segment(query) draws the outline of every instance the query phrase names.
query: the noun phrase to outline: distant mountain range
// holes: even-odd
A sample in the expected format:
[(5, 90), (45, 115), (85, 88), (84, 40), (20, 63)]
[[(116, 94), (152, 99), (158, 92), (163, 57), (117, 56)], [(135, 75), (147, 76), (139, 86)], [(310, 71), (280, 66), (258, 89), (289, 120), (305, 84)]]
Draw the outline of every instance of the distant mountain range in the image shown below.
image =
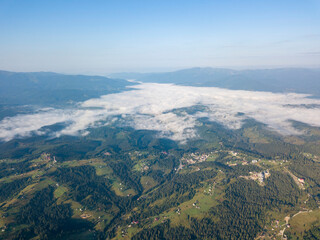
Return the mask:
[(312, 94), (316, 97), (320, 97), (320, 69), (287, 68), (271, 69), (245, 70), (237, 70), (218, 68), (191, 68), (172, 72), (160, 73), (119, 73), (109, 75), (113, 77), (132, 79), (143, 82), (170, 83), (181, 85), (205, 87), (218, 87), (236, 90), (271, 91), (272, 92), (292, 92)]
[(101, 76), (69, 75), (47, 72), (34, 72), (30, 73), (16, 72), (0, 71), (0, 105), (25, 105), (32, 104), (49, 106), (53, 106), (70, 104), (107, 94), (128, 90), (127, 86), (136, 84), (123, 79), (134, 79), (142, 82), (171, 83), (179, 85), (206, 87), (217, 87), (238, 90), (267, 91), (274, 92), (294, 92), (311, 94), (316, 97), (320, 97), (320, 69), (308, 69), (294, 68), (272, 69), (248, 70), (236, 70), (217, 68), (192, 68), (178, 71), (162, 73), (121, 73), (111, 74), (109, 78)]
[(0, 71), (0, 105), (8, 105), (33, 104), (50, 106), (61, 105), (85, 100), (107, 94), (126, 90), (126, 86), (134, 85), (135, 84), (121, 79), (112, 79), (105, 77), (99, 76), (67, 75), (48, 72), (36, 72), (28, 73), (16, 72)]

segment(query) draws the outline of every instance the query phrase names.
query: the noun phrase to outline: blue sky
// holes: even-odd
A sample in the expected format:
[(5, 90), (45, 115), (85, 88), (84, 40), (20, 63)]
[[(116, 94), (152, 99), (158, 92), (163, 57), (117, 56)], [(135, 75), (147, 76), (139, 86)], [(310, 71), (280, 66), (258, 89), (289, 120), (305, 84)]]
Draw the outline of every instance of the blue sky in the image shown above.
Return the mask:
[(103, 74), (122, 71), (165, 71), (191, 67), (220, 67), (243, 68), (280, 67), (286, 66), (295, 67), (320, 67), (320, 0), (247, 0), (213, 0), (209, 1), (151, 0), (147, 1), (140, 0), (130, 1), (122, 0), (90, 1), (72, 0), (64, 1), (30, 0), (26, 1), (0, 0), (0, 69), (16, 71), (52, 71), (68, 73), (88, 73)]

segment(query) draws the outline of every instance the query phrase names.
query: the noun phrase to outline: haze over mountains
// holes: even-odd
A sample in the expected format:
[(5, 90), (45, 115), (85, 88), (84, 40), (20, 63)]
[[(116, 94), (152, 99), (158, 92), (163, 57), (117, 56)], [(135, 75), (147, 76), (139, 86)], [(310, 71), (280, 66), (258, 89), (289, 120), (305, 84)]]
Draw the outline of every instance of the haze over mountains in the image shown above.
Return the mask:
[(125, 90), (127, 86), (135, 85), (125, 80), (117, 79), (111, 79), (101, 76), (70, 75), (47, 72), (16, 72), (0, 71), (0, 105), (9, 104), (25, 104), (48, 105), (52, 106), (59, 105), (63, 105), (86, 100), (90, 98), (98, 97), (104, 94), (114, 93)]
[[(187, 140), (198, 136), (195, 129), (202, 117), (231, 129), (240, 129), (246, 119), (254, 119), (283, 134), (300, 134), (297, 130), (292, 127), (291, 120), (306, 123), (312, 126), (319, 126), (320, 118), (320, 100), (311, 98), (320, 96), (319, 79), (320, 71), (316, 69), (286, 69), (237, 71), (228, 69), (194, 68), (169, 73), (149, 74), (141, 74), (137, 79), (141, 84), (119, 79), (113, 79), (95, 76), (69, 75), (50, 73), (18, 73), (0, 72), (0, 80), (3, 87), (0, 110), (2, 121), (0, 121), (0, 139), (7, 141), (16, 138), (47, 134), (56, 137), (63, 135), (86, 135), (90, 128), (96, 128), (110, 124), (129, 126), (135, 129), (156, 131), (160, 136), (183, 142)], [(47, 128), (58, 124), (64, 126), (58, 130)], [(126, 75), (116, 74), (115, 77), (123, 77)]]
[(5, 117), (34, 112), (38, 107), (61, 107), (66, 108), (83, 101), (103, 95), (127, 90), (127, 86), (136, 85), (134, 83), (119, 79), (111, 79), (101, 76), (70, 75), (47, 72), (16, 72), (0, 71), (0, 120)]
[(278, 92), (291, 92), (312, 94), (317, 97), (320, 97), (320, 69), (290, 68), (268, 69), (244, 70), (236, 70), (220, 68), (191, 68), (172, 72), (160, 73), (122, 73), (110, 74), (111, 77), (130, 79), (135, 79), (142, 82), (171, 83), (180, 85), (210, 87), (217, 87), (238, 90), (263, 91)]

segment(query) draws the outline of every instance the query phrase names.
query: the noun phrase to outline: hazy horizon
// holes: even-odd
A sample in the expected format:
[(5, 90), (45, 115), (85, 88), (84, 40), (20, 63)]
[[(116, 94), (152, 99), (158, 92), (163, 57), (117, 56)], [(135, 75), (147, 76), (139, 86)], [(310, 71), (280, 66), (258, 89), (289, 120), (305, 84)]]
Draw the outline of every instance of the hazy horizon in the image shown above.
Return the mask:
[(93, 72), (89, 71), (79, 72), (72, 72), (74, 71), (68, 72), (57, 71), (43, 70), (25, 71), (21, 70), (21, 71), (6, 69), (0, 69), (0, 71), (10, 72), (17, 73), (53, 73), (67, 75), (73, 75), (96, 76), (101, 76), (113, 78), (112, 74), (124, 74), (128, 73), (128, 74), (132, 73), (143, 74), (149, 74), (167, 73), (181, 71), (189, 69), (204, 69), (208, 68), (215, 69), (225, 69), (238, 71), (247, 70), (265, 70), (288, 69), (311, 69), (320, 70), (320, 66), (317, 65), (313, 66), (259, 66), (253, 67), (247, 66), (240, 67), (220, 66), (193, 66), (181, 68), (169, 68), (163, 69), (161, 68), (157, 69), (157, 68), (149, 70), (141, 71), (126, 71), (100, 72)]

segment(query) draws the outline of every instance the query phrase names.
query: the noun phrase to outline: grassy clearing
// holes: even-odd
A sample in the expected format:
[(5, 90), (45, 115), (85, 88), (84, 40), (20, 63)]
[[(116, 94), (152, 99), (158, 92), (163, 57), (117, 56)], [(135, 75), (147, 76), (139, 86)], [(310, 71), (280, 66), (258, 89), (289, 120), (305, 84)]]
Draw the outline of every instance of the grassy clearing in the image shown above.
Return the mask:
[(210, 155), (207, 159), (206, 161), (214, 161), (218, 158), (216, 157), (219, 157), (219, 153), (212, 153), (214, 154), (210, 154)]
[(88, 159), (84, 160), (78, 160), (66, 161), (61, 164), (61, 166), (69, 167), (73, 167), (85, 165), (88, 165), (95, 162), (97, 160), (95, 159)]
[(79, 218), (83, 211), (81, 211), (85, 209), (84, 208), (79, 202), (74, 201), (70, 199), (64, 202), (66, 204), (70, 204), (71, 208), (73, 211), (73, 216), (71, 217), (78, 218)]
[(112, 175), (113, 172), (112, 169), (105, 165), (99, 165), (94, 167), (96, 167), (96, 173), (99, 177), (100, 176)]
[(155, 186), (159, 183), (153, 179), (154, 178), (148, 176), (144, 176), (142, 177), (141, 178), (141, 183), (144, 189), (144, 191), (146, 191)]
[(76, 160), (68, 161), (62, 163), (61, 166), (66, 167), (74, 167), (88, 165), (94, 166), (96, 170), (96, 174), (99, 176), (112, 175), (112, 169), (109, 167), (107, 165), (102, 159), (97, 159), (93, 158), (95, 159), (80, 160)]
[(56, 198), (60, 198), (64, 193), (68, 192), (68, 188), (64, 186), (59, 186), (54, 192), (54, 197)]
[(311, 227), (315, 225), (318, 226), (320, 225), (320, 209), (318, 209), (311, 212), (304, 212), (300, 213), (293, 217), (291, 219), (289, 222), (290, 226), (291, 226), (289, 231), (291, 232), (293, 236), (300, 237), (301, 239), (303, 235), (305, 230), (308, 231)]
[(244, 136), (248, 138), (251, 143), (269, 143), (268, 137), (267, 139), (263, 134), (262, 135), (256, 127), (251, 127), (253, 128), (246, 128), (244, 131)]
[(144, 159), (139, 161), (134, 165), (133, 170), (133, 171), (137, 171), (139, 172), (144, 171), (144, 168), (148, 167), (148, 162)]
[(147, 153), (143, 152), (137, 155), (136, 153), (132, 154), (131, 153), (131, 158), (135, 163), (135, 164), (132, 169), (134, 171), (142, 172), (148, 170), (150, 166), (150, 162), (154, 161), (155, 157), (155, 156), (150, 154), (146, 157), (142, 158), (137, 157), (140, 155), (144, 155)]
[(116, 180), (112, 183), (112, 187), (111, 189), (119, 196), (127, 196), (131, 194), (131, 195), (135, 195), (136, 194), (134, 190), (129, 188), (124, 185), (124, 183), (117, 179), (118, 180)]
[(171, 217), (170, 216), (172, 226), (177, 226), (181, 224), (186, 224), (187, 226), (189, 225), (187, 221), (188, 217), (195, 217), (200, 218), (204, 217), (209, 210), (211, 208), (217, 205), (218, 203), (216, 200), (217, 198), (220, 194), (220, 190), (217, 189), (213, 190), (213, 194), (212, 195), (205, 193), (204, 192), (205, 188), (201, 188), (197, 194), (196, 194), (192, 200), (185, 202), (179, 206), (181, 210), (181, 211), (180, 215), (176, 213)]

